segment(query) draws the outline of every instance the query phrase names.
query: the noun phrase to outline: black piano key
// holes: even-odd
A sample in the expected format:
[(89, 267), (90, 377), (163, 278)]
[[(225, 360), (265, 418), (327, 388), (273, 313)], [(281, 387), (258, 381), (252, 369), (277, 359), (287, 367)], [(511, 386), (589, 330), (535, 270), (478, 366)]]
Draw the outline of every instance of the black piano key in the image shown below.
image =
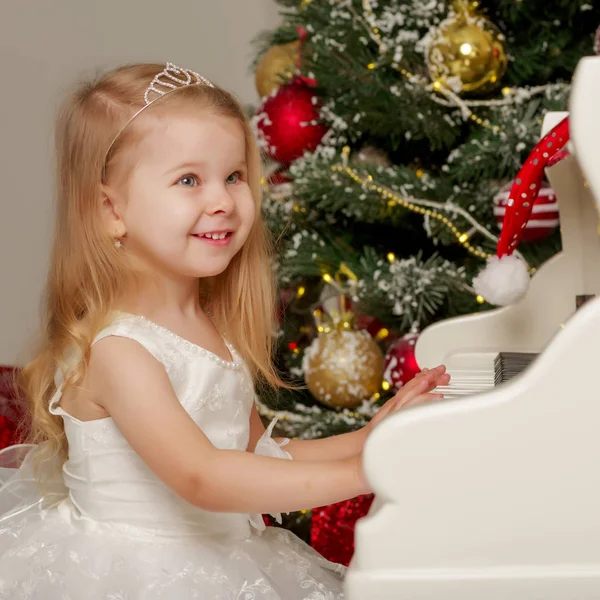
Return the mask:
[(508, 381), (522, 372), (529, 366), (538, 355), (537, 353), (509, 352), (500, 352), (495, 359), (494, 364), (494, 369), (495, 373), (494, 380), (494, 386), (499, 385)]

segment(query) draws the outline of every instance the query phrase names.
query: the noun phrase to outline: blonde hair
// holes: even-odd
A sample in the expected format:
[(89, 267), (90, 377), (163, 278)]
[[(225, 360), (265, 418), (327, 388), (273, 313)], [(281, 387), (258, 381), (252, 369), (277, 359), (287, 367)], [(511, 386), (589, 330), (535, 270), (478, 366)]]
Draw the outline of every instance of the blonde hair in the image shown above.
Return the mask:
[[(126, 253), (117, 249), (100, 216), (101, 184), (123, 165), (123, 158), (135, 140), (137, 116), (125, 129), (105, 155), (107, 150), (120, 130), (144, 104), (144, 92), (153, 78), (165, 66), (158, 64), (139, 64), (116, 69), (94, 82), (82, 85), (70, 96), (59, 114), (56, 130), (57, 188), (56, 228), (47, 284), (43, 334), (39, 349), (31, 362), (22, 369), (18, 386), (28, 403), (31, 420), (29, 436), (34, 443), (46, 442), (43, 453), (67, 456), (67, 445), (62, 419), (49, 413), (49, 402), (56, 389), (54, 379), (57, 368), (62, 370), (69, 386), (78, 383), (86, 373), (92, 339), (107, 324), (119, 298), (136, 277)], [(256, 205), (257, 217), (246, 242), (223, 273), (201, 282), (201, 301), (209, 304), (215, 324), (228, 338), (246, 361), (255, 380), (278, 387), (286, 385), (279, 378), (272, 362), (275, 304), (275, 287), (270, 258), (270, 240), (259, 210), (262, 200), (261, 161), (246, 114), (231, 94), (217, 87), (194, 85), (176, 90), (156, 102), (163, 110), (172, 105), (196, 106), (237, 120), (245, 133), (248, 180)], [(67, 369), (64, 363), (67, 354), (76, 350), (81, 359), (75, 369)]]

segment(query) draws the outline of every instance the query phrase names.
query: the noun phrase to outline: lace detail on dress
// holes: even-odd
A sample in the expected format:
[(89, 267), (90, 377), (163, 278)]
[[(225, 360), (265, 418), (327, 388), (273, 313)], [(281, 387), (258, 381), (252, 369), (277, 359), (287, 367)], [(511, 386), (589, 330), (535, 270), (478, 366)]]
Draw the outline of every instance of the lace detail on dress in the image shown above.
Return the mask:
[(206, 399), (206, 408), (211, 411), (217, 411), (221, 409), (225, 401), (226, 397), (221, 387), (217, 384), (215, 384), (209, 393)]
[(328, 562), (286, 530), (270, 528), (261, 536), (254, 536), (243, 542), (228, 544), (216, 542), (210, 545), (185, 545), (169, 543), (135, 541), (110, 534), (104, 535), (83, 533), (58, 520), (56, 511), (47, 511), (35, 525), (23, 518), (0, 532), (0, 600), (192, 600), (343, 600), (342, 584), (345, 567)]

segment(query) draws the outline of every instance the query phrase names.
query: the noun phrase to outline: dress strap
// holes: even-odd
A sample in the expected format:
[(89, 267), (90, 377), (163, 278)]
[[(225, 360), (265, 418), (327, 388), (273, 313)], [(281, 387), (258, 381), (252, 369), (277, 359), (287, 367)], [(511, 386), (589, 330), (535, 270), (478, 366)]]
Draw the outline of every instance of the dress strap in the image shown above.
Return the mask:
[(158, 337), (154, 331), (148, 327), (143, 319), (136, 315), (131, 315), (124, 313), (118, 313), (117, 317), (108, 326), (98, 333), (92, 342), (92, 346), (101, 340), (111, 336), (122, 337), (132, 339), (141, 345), (158, 361), (165, 366), (165, 357), (164, 340)]
[(58, 404), (62, 396), (63, 390), (63, 384), (61, 384), (59, 388), (57, 388), (51, 399), (49, 403), (49, 411), (52, 415), (63, 416), (68, 415)]
[[(118, 312), (115, 319), (106, 327), (100, 331), (92, 341), (91, 346), (104, 338), (112, 336), (124, 337), (135, 340), (140, 344), (165, 367), (164, 355), (165, 351), (160, 339), (136, 316)], [(55, 391), (49, 403), (49, 412), (54, 415), (72, 417), (59, 406), (64, 389), (65, 379), (65, 372), (68, 378), (69, 370), (75, 367), (80, 360), (79, 351), (73, 351), (65, 357), (63, 366), (57, 369), (54, 377)]]

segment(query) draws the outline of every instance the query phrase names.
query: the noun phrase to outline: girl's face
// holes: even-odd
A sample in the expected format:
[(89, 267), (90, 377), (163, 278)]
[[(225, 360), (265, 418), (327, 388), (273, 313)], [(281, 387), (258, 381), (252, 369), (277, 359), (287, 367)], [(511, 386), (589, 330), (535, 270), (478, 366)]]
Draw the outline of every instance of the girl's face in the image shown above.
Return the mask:
[(209, 277), (223, 272), (247, 239), (255, 218), (255, 202), (247, 182), (246, 147), (243, 127), (236, 119), (217, 115), (207, 111), (198, 112), (170, 111), (168, 115), (155, 114), (145, 125), (148, 129), (127, 159), (133, 164), (128, 178), (113, 197), (113, 204), (126, 234), (125, 251), (133, 254), (143, 265), (170, 277)]

